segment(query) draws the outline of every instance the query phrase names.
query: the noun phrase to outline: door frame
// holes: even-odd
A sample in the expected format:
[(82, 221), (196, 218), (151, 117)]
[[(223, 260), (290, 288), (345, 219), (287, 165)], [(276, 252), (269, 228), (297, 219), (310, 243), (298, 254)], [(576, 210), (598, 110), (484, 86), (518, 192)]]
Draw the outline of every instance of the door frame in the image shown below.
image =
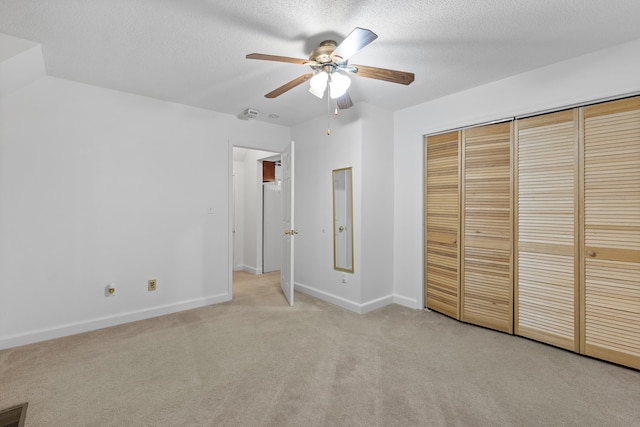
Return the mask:
[(274, 155), (282, 152), (289, 144), (291, 140), (284, 141), (280, 147), (266, 146), (261, 146), (256, 143), (250, 142), (243, 142), (228, 140), (228, 153), (227, 170), (228, 192), (227, 196), (228, 216), (228, 239), (227, 243), (228, 251), (227, 276), (227, 294), (223, 301), (231, 301), (233, 297), (233, 276), (234, 240), (233, 231), (235, 210), (234, 212), (233, 167), (233, 148), (242, 148), (250, 150), (273, 152)]

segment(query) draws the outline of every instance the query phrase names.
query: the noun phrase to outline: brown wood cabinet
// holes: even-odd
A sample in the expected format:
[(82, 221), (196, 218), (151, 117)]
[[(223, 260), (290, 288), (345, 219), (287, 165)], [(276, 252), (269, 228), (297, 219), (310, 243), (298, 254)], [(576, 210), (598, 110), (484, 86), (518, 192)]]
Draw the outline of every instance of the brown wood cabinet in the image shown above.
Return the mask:
[(276, 180), (275, 173), (275, 169), (276, 163), (271, 161), (266, 161), (266, 160), (262, 162), (263, 168), (263, 182), (275, 182)]

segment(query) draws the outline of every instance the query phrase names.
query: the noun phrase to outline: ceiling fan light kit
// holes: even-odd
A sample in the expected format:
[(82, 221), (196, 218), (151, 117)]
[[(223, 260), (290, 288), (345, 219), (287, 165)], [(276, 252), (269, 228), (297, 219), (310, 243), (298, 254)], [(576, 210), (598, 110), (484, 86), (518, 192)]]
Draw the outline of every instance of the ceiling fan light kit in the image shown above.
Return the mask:
[(337, 108), (342, 109), (350, 108), (353, 104), (347, 92), (351, 83), (348, 74), (408, 85), (414, 81), (415, 75), (411, 73), (368, 66), (348, 65), (349, 58), (376, 39), (378, 35), (367, 29), (357, 27), (338, 45), (334, 40), (325, 40), (312, 52), (308, 60), (256, 53), (246, 55), (246, 59), (257, 59), (291, 63), (310, 66), (312, 72), (304, 74), (293, 80), (266, 94), (266, 98), (274, 98), (309, 80), (310, 84), (309, 91), (321, 100), (329, 87), (329, 98), (337, 100)]
[(329, 95), (331, 99), (339, 98), (345, 94), (351, 83), (349, 77), (338, 72), (329, 73), (324, 71), (317, 71), (310, 80), (309, 92), (321, 99), (323, 98), (328, 84), (329, 90)]
[(316, 72), (311, 78), (310, 83), (309, 92), (315, 96), (321, 99), (323, 98), (326, 88), (329, 75), (323, 71)]
[(345, 94), (351, 83), (351, 81), (348, 76), (338, 72), (330, 74), (329, 84), (330, 90), (330, 98), (334, 99), (338, 98)]

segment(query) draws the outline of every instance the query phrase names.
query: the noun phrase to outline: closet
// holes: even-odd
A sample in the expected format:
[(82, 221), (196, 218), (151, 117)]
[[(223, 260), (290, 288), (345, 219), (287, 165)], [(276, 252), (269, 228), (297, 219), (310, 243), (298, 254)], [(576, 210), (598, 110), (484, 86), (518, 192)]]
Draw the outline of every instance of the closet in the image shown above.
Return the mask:
[(502, 123), (425, 137), (425, 249), (425, 299), (426, 307), (466, 322), (511, 333), (513, 324), (512, 319), (513, 291), (511, 261), (512, 246), (511, 201), (511, 123)]
[[(463, 321), (530, 338), (579, 353), (640, 369), (640, 97), (633, 97), (496, 124), (425, 137), (425, 306)], [(438, 149), (445, 140), (458, 151), (449, 150), (446, 161), (438, 157)], [(448, 307), (441, 305), (443, 291), (448, 297)], [(458, 167), (446, 172), (446, 166)]]

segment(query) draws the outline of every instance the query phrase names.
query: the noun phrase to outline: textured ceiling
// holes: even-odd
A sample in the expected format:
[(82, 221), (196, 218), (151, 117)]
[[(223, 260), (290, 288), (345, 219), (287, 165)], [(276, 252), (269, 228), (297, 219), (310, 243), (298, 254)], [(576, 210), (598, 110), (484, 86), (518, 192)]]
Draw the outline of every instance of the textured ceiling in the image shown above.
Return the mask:
[[(324, 39), (333, 39), (339, 42), (357, 26), (372, 30), (380, 37), (351, 58), (353, 63), (414, 72), (416, 81), (408, 86), (353, 76), (350, 93), (354, 103), (365, 102), (391, 110), (404, 108), (475, 86), (628, 41), (640, 38), (640, 0), (487, 0), (483, 1), (451, 0), (389, 1), (285, 0), (222, 2), (218, 0), (0, 0), (0, 32), (41, 43), (48, 75), (237, 115), (250, 106), (260, 111), (260, 120), (286, 125), (293, 125), (326, 113), (327, 103), (308, 93), (305, 83), (274, 99), (265, 99), (263, 95), (309, 70), (308, 66), (245, 59), (245, 55), (253, 52), (304, 58)], [(279, 119), (269, 119), (268, 114), (279, 114)]]

